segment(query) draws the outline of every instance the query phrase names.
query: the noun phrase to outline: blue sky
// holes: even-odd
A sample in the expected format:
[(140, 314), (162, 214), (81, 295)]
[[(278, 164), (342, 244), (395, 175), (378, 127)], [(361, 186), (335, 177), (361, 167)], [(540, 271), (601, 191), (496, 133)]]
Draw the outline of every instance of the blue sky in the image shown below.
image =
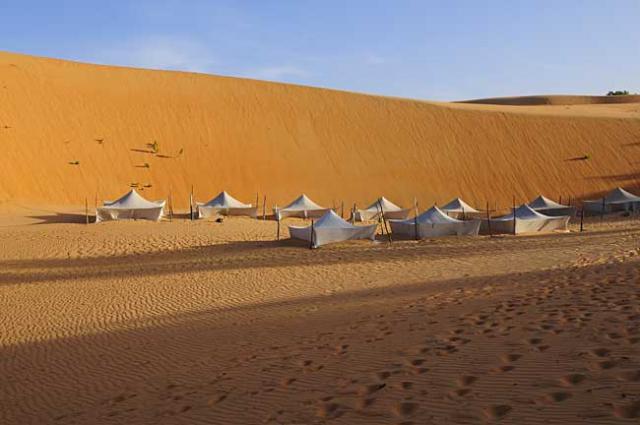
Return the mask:
[(1, 0), (0, 50), (99, 63), (188, 71), (247, 77), (387, 95), (437, 100), (455, 100), (495, 96), (556, 93), (603, 94), (612, 89), (626, 89), (640, 93), (640, 0), (523, 0), (501, 1), (355, 0), (351, 1), (271, 0), (220, 1), (210, 0), (83, 0)]

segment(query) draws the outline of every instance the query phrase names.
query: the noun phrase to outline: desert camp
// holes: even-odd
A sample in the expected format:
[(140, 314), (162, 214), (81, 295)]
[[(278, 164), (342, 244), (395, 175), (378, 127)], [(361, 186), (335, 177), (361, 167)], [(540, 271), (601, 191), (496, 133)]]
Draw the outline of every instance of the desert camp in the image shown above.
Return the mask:
[(633, 0), (540, 2), (334, 1), (313, 2), (96, 0), (26, 1), (2, 3), (0, 84), (0, 425), (179, 425), (204, 424), (449, 425), (638, 424), (640, 417), (640, 73), (638, 6)]

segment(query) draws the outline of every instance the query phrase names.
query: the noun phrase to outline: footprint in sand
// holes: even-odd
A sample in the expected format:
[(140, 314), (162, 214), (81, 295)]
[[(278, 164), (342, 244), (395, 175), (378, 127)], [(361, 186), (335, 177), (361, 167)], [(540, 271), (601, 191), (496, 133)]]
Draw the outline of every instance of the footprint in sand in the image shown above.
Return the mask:
[(619, 379), (630, 382), (639, 382), (640, 380), (640, 370), (635, 370), (633, 371), (627, 371), (623, 372), (619, 375)]
[(399, 403), (393, 408), (393, 412), (398, 416), (404, 417), (412, 415), (418, 408), (418, 404), (413, 402), (404, 401)]
[(469, 375), (464, 375), (459, 378), (457, 382), (459, 386), (464, 387), (466, 387), (472, 384), (477, 381), (477, 377)]
[(552, 402), (561, 402), (566, 400), (572, 397), (573, 395), (572, 393), (568, 392), (560, 391), (556, 391), (558, 392), (553, 392), (549, 394), (547, 394), (546, 399), (547, 401)]
[(591, 351), (591, 352), (594, 356), (599, 357), (605, 357), (609, 355), (610, 354), (610, 350), (606, 348), (597, 348)]
[(561, 385), (566, 386), (568, 387), (577, 385), (583, 382), (586, 378), (586, 376), (582, 374), (574, 373), (575, 374), (570, 374), (563, 377), (560, 380)]
[(333, 419), (337, 418), (341, 416), (345, 413), (345, 407), (337, 403), (333, 402), (322, 402), (318, 407), (316, 414), (319, 417), (329, 419)]
[(492, 405), (483, 409), (483, 412), (486, 418), (490, 420), (497, 420), (502, 418), (508, 414), (512, 409), (512, 407), (508, 405)]
[(632, 419), (640, 417), (640, 400), (638, 400), (628, 404), (615, 406), (613, 412), (616, 417), (627, 419)]
[(386, 387), (386, 383), (373, 383), (375, 384), (364, 385), (358, 388), (358, 391), (357, 391), (359, 395), (370, 395)]
[(606, 370), (611, 369), (617, 366), (618, 362), (614, 360), (605, 360), (599, 362), (595, 364), (596, 368), (602, 370)]
[(495, 372), (509, 372), (515, 369), (515, 367), (511, 365), (504, 365), (495, 368), (490, 371)]
[(518, 360), (523, 356), (519, 354), (506, 354), (502, 356), (501, 355), (501, 360), (506, 363), (514, 362)]

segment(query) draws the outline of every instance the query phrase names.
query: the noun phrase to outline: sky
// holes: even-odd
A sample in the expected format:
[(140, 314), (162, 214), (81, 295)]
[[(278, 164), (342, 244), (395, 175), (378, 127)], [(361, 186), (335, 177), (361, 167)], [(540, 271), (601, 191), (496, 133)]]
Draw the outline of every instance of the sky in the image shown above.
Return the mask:
[(541, 94), (604, 94), (610, 90), (640, 91), (640, 0), (452, 0), (448, 1), (412, 0), (322, 0), (101, 0), (0, 0), (0, 50), (94, 63), (197, 72), (260, 79), (384, 95), (433, 100), (458, 100), (487, 97)]

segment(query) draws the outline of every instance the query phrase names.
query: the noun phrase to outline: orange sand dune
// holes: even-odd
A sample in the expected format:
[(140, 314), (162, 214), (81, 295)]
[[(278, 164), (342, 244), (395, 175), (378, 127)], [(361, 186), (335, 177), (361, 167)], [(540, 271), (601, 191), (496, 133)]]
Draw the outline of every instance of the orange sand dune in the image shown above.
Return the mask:
[[(257, 193), (268, 196), (268, 205), (282, 204), (303, 191), (322, 204), (367, 202), (381, 193), (406, 206), (416, 196), (423, 206), (459, 195), (480, 206), (487, 200), (509, 206), (514, 195), (519, 203), (541, 192), (553, 197), (592, 194), (616, 186), (637, 187), (640, 152), (640, 113), (637, 109), (599, 111), (603, 105), (589, 105), (589, 109), (548, 111), (546, 106), (525, 107), (437, 103), (376, 96), (217, 76), (90, 65), (0, 52), (0, 143), (4, 149), (0, 171), (0, 201), (77, 205), (118, 196), (133, 182), (149, 186), (142, 193), (150, 198), (165, 198), (170, 191), (177, 207), (186, 207), (191, 184), (201, 200), (225, 188), (244, 201), (253, 201)], [(158, 141), (159, 154), (154, 154), (148, 144)], [(589, 161), (570, 160), (589, 154)]]

